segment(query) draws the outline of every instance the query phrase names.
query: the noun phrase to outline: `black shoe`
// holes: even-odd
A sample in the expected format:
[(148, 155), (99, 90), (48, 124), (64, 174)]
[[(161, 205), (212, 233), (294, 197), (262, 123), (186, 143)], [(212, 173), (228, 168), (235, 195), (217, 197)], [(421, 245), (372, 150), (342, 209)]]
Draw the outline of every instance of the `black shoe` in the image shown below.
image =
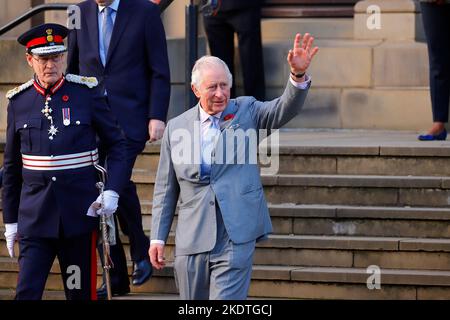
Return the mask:
[[(120, 287), (116, 287), (112, 286), (112, 295), (115, 296), (123, 296), (131, 292), (129, 286)], [(97, 299), (102, 300), (108, 299), (107, 298), (107, 290), (106, 285), (104, 282), (101, 287), (97, 289)]]
[(141, 261), (134, 263), (134, 270), (132, 274), (132, 284), (136, 286), (142, 285), (144, 283), (151, 277), (153, 271), (152, 266), (149, 261), (150, 260), (146, 259)]

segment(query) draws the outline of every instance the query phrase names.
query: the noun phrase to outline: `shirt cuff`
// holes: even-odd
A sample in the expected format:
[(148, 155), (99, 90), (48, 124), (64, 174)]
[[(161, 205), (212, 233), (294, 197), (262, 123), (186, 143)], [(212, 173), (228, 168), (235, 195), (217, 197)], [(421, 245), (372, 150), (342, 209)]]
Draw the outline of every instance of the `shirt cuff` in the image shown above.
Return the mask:
[(165, 245), (165, 242), (162, 240), (152, 240), (151, 239), (150, 244), (158, 244)]
[(310, 76), (306, 74), (305, 77), (305, 81), (300, 83), (295, 81), (289, 76), (289, 79), (292, 85), (299, 89), (307, 89), (308, 86), (311, 81), (311, 77)]

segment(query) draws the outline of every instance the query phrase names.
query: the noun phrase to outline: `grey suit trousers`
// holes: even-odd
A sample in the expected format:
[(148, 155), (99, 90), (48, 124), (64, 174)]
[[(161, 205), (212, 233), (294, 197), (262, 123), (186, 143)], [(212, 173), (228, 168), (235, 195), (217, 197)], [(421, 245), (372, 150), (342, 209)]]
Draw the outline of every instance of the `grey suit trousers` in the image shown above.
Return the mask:
[(185, 300), (246, 300), (250, 284), (253, 260), (253, 256), (255, 249), (255, 240), (241, 244), (234, 244), (230, 239), (225, 228), (219, 207), (216, 204), (217, 232), (216, 243), (214, 249), (208, 252), (191, 255), (176, 255), (174, 264), (176, 281), (180, 294), (180, 299)]

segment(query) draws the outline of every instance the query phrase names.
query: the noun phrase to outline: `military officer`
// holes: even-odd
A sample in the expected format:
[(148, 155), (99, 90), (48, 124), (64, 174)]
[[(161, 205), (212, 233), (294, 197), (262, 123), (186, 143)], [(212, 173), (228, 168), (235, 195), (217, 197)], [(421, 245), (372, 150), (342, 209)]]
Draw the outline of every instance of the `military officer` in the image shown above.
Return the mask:
[[(69, 31), (64, 26), (56, 24), (44, 24), (31, 29), (20, 36), (17, 41), (26, 47), (26, 60), (35, 72), (33, 79), (8, 92), (7, 126), (2, 197), (3, 205), (3, 220), (5, 224), (7, 245), (10, 256), (14, 256), (14, 240), (19, 241), (19, 270), (16, 299), (41, 300), (47, 278), (54, 259), (58, 258), (67, 299), (96, 299), (96, 237), (98, 226), (98, 214), (112, 215), (117, 208), (118, 196), (127, 180), (124, 157), (125, 140), (115, 118), (107, 106), (102, 95), (97, 95), (92, 88), (98, 84), (96, 79), (63, 73), (66, 48), (63, 41)], [(98, 161), (97, 136), (108, 146), (108, 178), (102, 202), (95, 185), (98, 177), (94, 165)]]

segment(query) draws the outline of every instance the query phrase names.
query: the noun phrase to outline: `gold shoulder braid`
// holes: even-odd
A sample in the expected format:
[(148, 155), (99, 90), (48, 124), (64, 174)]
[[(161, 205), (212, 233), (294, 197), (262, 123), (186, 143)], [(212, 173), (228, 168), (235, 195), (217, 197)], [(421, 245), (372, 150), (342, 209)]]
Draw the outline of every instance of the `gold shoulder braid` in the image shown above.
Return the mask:
[(88, 86), (90, 88), (96, 87), (98, 85), (98, 81), (96, 77), (90, 77), (77, 75), (71, 74), (67, 74), (66, 76), (65, 74), (65, 79), (70, 82), (81, 84)]
[(33, 85), (34, 80), (32, 79), (25, 83), (10, 90), (6, 93), (6, 98), (10, 99), (16, 95), (17, 94), (23, 91)]

